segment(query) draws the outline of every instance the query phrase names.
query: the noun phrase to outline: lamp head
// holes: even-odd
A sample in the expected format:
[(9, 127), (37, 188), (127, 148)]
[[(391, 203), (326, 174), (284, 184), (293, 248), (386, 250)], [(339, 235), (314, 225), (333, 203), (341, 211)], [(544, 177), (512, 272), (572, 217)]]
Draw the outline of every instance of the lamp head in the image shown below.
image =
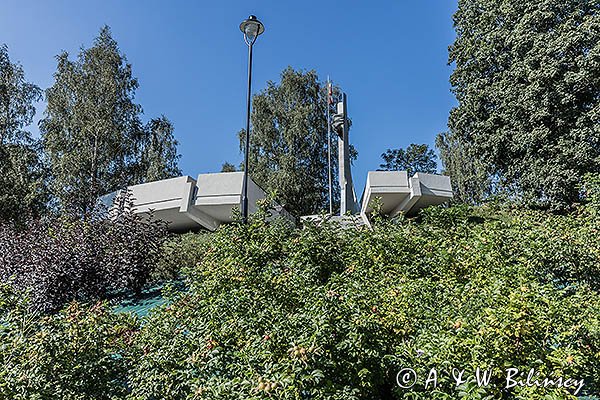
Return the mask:
[(264, 32), (264, 26), (254, 15), (250, 15), (248, 18), (243, 21), (240, 25), (240, 29), (244, 34), (244, 39), (248, 45), (252, 45), (255, 41), (258, 36)]

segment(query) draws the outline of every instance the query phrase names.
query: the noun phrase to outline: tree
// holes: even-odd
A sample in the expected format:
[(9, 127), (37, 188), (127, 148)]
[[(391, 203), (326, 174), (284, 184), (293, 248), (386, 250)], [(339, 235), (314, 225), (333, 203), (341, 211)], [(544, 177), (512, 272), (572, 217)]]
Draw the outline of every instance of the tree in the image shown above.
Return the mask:
[(164, 115), (159, 118), (154, 118), (144, 127), (140, 153), (142, 158), (138, 166), (141, 174), (136, 180), (138, 183), (155, 181), (180, 176), (182, 173), (178, 166), (178, 160), (180, 156), (177, 151), (178, 142), (175, 138), (173, 133), (174, 129), (172, 124)]
[(104, 26), (91, 48), (81, 50), (76, 60), (71, 61), (65, 51), (57, 57), (58, 62), (54, 85), (47, 90), (47, 106), (45, 117), (40, 124), (45, 150), (48, 155), (53, 176), (52, 188), (62, 207), (85, 215), (92, 210), (99, 196), (129, 185), (170, 176), (178, 174), (176, 144), (171, 123), (164, 117), (152, 120), (144, 127), (140, 118), (142, 107), (134, 102), (135, 91), (138, 87), (138, 80), (132, 76), (132, 68), (112, 37), (109, 28)]
[(10, 62), (7, 45), (1, 45), (0, 50), (0, 220), (19, 220), (24, 214), (35, 214), (42, 212), (46, 201), (44, 179), (44, 170), (42, 166), (38, 144), (25, 129), (32, 121), (35, 114), (34, 103), (41, 100), (42, 92), (39, 87), (26, 81), (24, 71), (21, 65)]
[(452, 186), (454, 195), (454, 199), (469, 204), (480, 204), (491, 192), (491, 179), (487, 166), (471, 154), (471, 150), (469, 146), (462, 142), (449, 132), (437, 135), (436, 142), (436, 146), (440, 152), (440, 157), (443, 162), (443, 169), (442, 173), (448, 175), (452, 178)]
[(83, 213), (90, 213), (99, 195), (113, 191), (130, 183), (129, 172), (134, 167), (136, 143), (136, 138), (140, 137), (141, 123), (139, 117), (142, 108), (132, 101), (139, 82), (132, 76), (131, 66), (120, 52), (116, 42), (111, 36), (109, 28), (104, 26), (91, 48), (81, 50), (76, 61), (70, 61), (66, 52), (59, 55), (55, 82), (47, 91), (47, 106), (45, 118), (40, 123), (45, 149), (49, 157), (53, 177), (52, 184), (53, 193), (57, 196), (63, 208), (69, 207)]
[(441, 158), (445, 165), (461, 162), (472, 162), (488, 166), (488, 173), (498, 189), (518, 197), (528, 204), (557, 210), (565, 208), (580, 199), (580, 183), (584, 173), (600, 171), (600, 7), (596, 0), (563, 1), (559, 0), (536, 1), (530, 0), (460, 0), (453, 20), (457, 35), (454, 44), (450, 48), (449, 61), (456, 65), (450, 80), (459, 105), (450, 112), (449, 127), (453, 142), (469, 149), (469, 159), (448, 159), (461, 151), (447, 152)]
[[(269, 81), (265, 89), (253, 97), (252, 130), (249, 157), (251, 177), (267, 191), (276, 191), (280, 200), (290, 212), (296, 215), (303, 215), (315, 213), (327, 208), (328, 200), (327, 144), (326, 95), (326, 87), (319, 80), (315, 71), (297, 71), (290, 67), (281, 72), (281, 81), (277, 83)], [(334, 182), (334, 201), (339, 200), (339, 190), (337, 185), (337, 137), (332, 131), (332, 162)], [(240, 141), (240, 149), (244, 149), (245, 130), (239, 133)], [(336, 87), (334, 95), (339, 97), (339, 89)]]
[(380, 164), (380, 169), (387, 171), (397, 171), (406, 170), (411, 177), (415, 172), (436, 173), (437, 167), (436, 156), (433, 150), (425, 144), (418, 145), (413, 143), (408, 146), (406, 150), (402, 148), (396, 149), (389, 149), (381, 155), (384, 163)]
[(236, 167), (232, 164), (228, 162), (226, 162), (222, 164), (221, 172), (235, 172), (237, 171)]

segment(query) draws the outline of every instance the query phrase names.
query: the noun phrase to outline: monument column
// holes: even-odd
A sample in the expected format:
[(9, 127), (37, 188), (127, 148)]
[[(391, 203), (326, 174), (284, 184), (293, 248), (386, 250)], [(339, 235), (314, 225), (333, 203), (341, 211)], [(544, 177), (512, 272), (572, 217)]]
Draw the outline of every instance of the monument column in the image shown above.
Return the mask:
[(339, 180), (340, 186), (340, 215), (344, 215), (348, 210), (352, 213), (357, 212), (353, 184), (351, 172), (349, 144), (349, 123), (347, 115), (347, 97), (345, 93), (342, 96), (342, 102), (337, 103), (337, 114), (334, 118), (335, 129), (338, 134)]

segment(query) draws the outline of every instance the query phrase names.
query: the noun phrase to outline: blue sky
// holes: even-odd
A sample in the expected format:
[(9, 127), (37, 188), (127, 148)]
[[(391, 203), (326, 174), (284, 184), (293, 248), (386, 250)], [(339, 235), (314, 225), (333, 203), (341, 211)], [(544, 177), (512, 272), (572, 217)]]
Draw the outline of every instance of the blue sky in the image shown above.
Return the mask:
[[(328, 75), (347, 92), (353, 126), (349, 137), (360, 154), (353, 168), (357, 196), (361, 194), (367, 171), (377, 169), (381, 153), (388, 148), (404, 147), (411, 143), (426, 143), (433, 146), (436, 134), (446, 129), (449, 110), (455, 103), (448, 80), (452, 67), (447, 65), (447, 49), (454, 39), (451, 17), (456, 8), (456, 1), (425, 0), (368, 2), (364, 1), (155, 1), (112, 0), (92, 1), (58, 0), (53, 1), (4, 0), (0, 17), (0, 42), (8, 45), (11, 59), (22, 64), (29, 80), (44, 88), (51, 86), (56, 65), (55, 56), (64, 49), (74, 57), (81, 46), (90, 47), (101, 26), (108, 24), (140, 83), (135, 100), (143, 106), (145, 120), (164, 113), (174, 124), (182, 156), (180, 164), (185, 174), (195, 176), (199, 173), (219, 171), (222, 163), (228, 161), (237, 165), (241, 160), (236, 134), (245, 124), (245, 104), (247, 49), (238, 25), (248, 14), (255, 14), (267, 28), (255, 45), (253, 83), (253, 93), (261, 90), (269, 79), (277, 81), (282, 70), (289, 65), (297, 69), (315, 69), (323, 80)], [(39, 104), (36, 122), (42, 115), (45, 104)], [(37, 126), (29, 129), (37, 134)]]

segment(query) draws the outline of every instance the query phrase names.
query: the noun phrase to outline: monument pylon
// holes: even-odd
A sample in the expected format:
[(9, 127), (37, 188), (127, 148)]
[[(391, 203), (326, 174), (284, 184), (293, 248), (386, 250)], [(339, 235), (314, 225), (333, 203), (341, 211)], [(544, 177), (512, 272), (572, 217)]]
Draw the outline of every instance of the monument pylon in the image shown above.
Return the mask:
[(333, 126), (338, 136), (339, 177), (340, 191), (340, 215), (344, 215), (348, 212), (354, 214), (358, 212), (358, 207), (352, 179), (350, 158), (349, 135), (349, 130), (350, 126), (347, 114), (347, 97), (345, 93), (342, 94), (342, 101), (337, 104), (337, 113), (333, 118)]

